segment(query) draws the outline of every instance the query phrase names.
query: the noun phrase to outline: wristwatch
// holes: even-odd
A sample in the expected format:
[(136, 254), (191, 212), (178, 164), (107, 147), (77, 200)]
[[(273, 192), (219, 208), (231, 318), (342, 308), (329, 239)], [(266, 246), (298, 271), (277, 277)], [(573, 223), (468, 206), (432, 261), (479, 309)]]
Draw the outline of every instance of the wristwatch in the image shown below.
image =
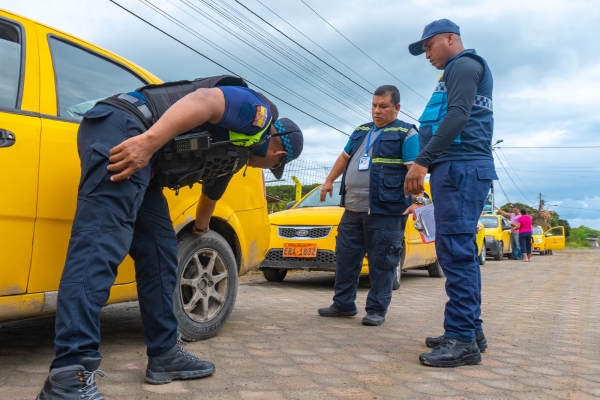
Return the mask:
[(425, 198), (421, 196), (417, 197), (413, 197), (413, 204), (421, 205), (425, 205)]

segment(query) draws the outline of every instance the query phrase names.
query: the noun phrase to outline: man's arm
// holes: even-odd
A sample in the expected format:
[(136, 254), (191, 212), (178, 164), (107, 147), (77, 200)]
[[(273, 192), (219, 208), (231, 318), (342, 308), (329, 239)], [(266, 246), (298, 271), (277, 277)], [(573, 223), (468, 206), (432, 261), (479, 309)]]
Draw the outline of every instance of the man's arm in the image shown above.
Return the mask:
[(145, 133), (128, 139), (111, 149), (110, 165), (107, 170), (118, 173), (111, 177), (111, 181), (119, 181), (128, 178), (140, 169), (147, 165), (153, 154), (157, 151), (167, 142), (174, 137), (206, 122), (217, 123), (223, 116), (225, 109), (225, 100), (222, 91), (216, 88), (199, 89), (182, 98), (166, 111), (164, 115)]
[(470, 117), (473, 101), (477, 92), (477, 88), (485, 70), (477, 60), (464, 56), (457, 60), (446, 78), (446, 87), (448, 91), (448, 111), (435, 133), (431, 139), (415, 160), (415, 164), (407, 175), (404, 186), (405, 196), (409, 197), (407, 192), (423, 191), (424, 178), (432, 162), (449, 147), (462, 131)]
[(326, 198), (326, 194), (329, 193), (330, 197), (332, 197), (333, 189), (333, 183), (345, 170), (350, 157), (344, 150), (340, 155), (336, 161), (325, 182), (322, 187), (320, 195), (320, 201), (324, 202)]

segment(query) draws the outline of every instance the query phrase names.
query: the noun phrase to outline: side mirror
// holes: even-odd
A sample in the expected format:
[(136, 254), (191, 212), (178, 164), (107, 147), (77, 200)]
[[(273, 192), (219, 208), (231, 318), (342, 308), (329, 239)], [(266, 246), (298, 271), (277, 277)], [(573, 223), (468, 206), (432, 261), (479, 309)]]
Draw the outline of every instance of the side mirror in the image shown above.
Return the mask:
[(291, 201), (286, 204), (285, 209), (286, 210), (287, 210), (294, 206), (297, 202), (296, 200), (292, 201)]

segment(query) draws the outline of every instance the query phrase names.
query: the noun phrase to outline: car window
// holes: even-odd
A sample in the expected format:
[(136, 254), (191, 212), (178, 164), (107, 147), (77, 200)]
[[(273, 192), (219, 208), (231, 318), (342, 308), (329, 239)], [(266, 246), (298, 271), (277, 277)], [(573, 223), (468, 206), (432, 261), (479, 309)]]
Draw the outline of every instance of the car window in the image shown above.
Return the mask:
[(22, 41), (20, 29), (13, 25), (4, 21), (0, 21), (0, 107), (13, 108), (19, 108), (19, 93), (21, 81), (22, 57)]
[(312, 207), (338, 206), (340, 206), (341, 196), (339, 193), (341, 183), (335, 181), (333, 188), (332, 198), (327, 195), (324, 202), (320, 202), (320, 192), (321, 194), (320, 186), (301, 201), (295, 208)]
[(504, 218), (501, 218), (502, 222), (500, 223), (502, 223), (502, 227), (508, 227), (510, 226), (510, 222)]
[(98, 55), (53, 37), (49, 39), (52, 54), (52, 58), (55, 71), (58, 101), (58, 116), (69, 120), (80, 121), (81, 115), (91, 108), (97, 101), (118, 93), (133, 91), (137, 88), (146, 84), (141, 78), (125, 68)]
[(483, 224), (485, 228), (497, 228), (498, 226), (498, 218), (496, 217), (487, 217), (483, 216), (485, 217), (480, 217), (479, 221)]
[(543, 233), (541, 228), (538, 226), (536, 226), (532, 228), (532, 234), (535, 235), (541, 235)]

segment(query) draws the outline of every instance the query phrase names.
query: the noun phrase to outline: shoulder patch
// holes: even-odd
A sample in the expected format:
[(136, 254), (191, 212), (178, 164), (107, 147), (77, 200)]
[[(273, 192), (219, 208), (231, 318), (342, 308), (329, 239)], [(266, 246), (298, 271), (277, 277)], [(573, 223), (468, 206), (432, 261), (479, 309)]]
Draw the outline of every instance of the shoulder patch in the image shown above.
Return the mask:
[(255, 117), (252, 123), (252, 125), (263, 129), (267, 121), (267, 112), (266, 107), (265, 107), (261, 105), (256, 105), (256, 110)]

